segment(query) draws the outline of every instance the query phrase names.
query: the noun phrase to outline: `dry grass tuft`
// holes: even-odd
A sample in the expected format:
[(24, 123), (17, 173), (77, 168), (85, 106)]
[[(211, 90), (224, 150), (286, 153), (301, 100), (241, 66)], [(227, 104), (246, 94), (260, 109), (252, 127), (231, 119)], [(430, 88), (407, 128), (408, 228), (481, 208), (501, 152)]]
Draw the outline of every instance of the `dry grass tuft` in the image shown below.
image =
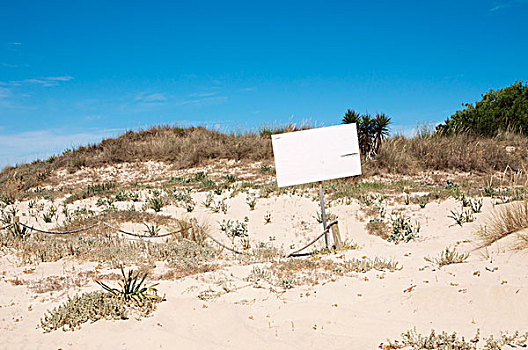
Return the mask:
[(440, 267), (452, 264), (462, 263), (466, 262), (467, 258), (469, 257), (469, 253), (461, 253), (456, 250), (456, 248), (452, 248), (446, 247), (439, 255), (438, 257), (434, 258), (425, 257), (424, 259), (429, 262), (435, 263)]
[(422, 335), (415, 329), (403, 333), (401, 341), (390, 341), (389, 339), (387, 344), (381, 343), (378, 348), (386, 350), (393, 349), (412, 349), (435, 350), (439, 349), (446, 350), (456, 349), (459, 350), (475, 350), (479, 349), (498, 350), (509, 348), (526, 348), (528, 345), (528, 333), (523, 334), (516, 332), (510, 334), (507, 332), (501, 332), (499, 336), (481, 337), (479, 329), (471, 340), (461, 336), (454, 332), (450, 334), (446, 332), (437, 333), (433, 330), (427, 335)]
[(375, 160), (365, 167), (366, 173), (387, 172), (387, 173), (414, 174), (421, 171), (430, 170), (474, 172), (481, 173), (492, 173), (510, 168), (516, 171), (526, 169), (528, 164), (528, 138), (520, 135), (510, 134), (502, 134), (494, 138), (486, 138), (473, 136), (465, 134), (460, 134), (447, 137), (433, 134), (418, 136), (412, 138), (396, 137), (386, 140), (383, 144)]
[(280, 261), (273, 263), (267, 267), (254, 267), (246, 280), (252, 282), (256, 286), (260, 288), (262, 281), (274, 287), (289, 289), (297, 286), (308, 285), (315, 285), (331, 281), (335, 281), (338, 277), (348, 275), (352, 273), (364, 273), (373, 270), (385, 271), (383, 270), (393, 271), (401, 269), (398, 263), (393, 260), (375, 257), (375, 259), (354, 259), (338, 262), (328, 259), (291, 259)]
[(482, 226), (478, 232), (479, 237), (483, 242), (483, 246), (487, 246), (511, 234), (519, 231), (528, 228), (528, 201), (523, 201), (521, 202), (516, 202), (500, 205), (488, 219), (485, 225)]

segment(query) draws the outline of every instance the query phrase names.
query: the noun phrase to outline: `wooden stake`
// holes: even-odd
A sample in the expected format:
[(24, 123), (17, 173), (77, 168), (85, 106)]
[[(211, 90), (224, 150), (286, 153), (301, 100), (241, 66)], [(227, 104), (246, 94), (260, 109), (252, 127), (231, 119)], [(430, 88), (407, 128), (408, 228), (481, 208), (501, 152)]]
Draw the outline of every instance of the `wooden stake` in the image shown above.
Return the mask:
[(341, 249), (343, 245), (342, 242), (340, 235), (339, 229), (337, 224), (335, 225), (333, 225), (331, 229), (332, 231), (333, 236), (334, 244), (337, 250)]
[[(321, 213), (322, 217), (323, 229), (326, 230), (326, 224), (327, 226), (325, 209), (324, 198), (324, 191), (323, 182), (321, 181), (319, 182), (320, 186), (320, 197)], [(325, 233), (325, 240), (326, 248), (329, 249), (328, 233)]]

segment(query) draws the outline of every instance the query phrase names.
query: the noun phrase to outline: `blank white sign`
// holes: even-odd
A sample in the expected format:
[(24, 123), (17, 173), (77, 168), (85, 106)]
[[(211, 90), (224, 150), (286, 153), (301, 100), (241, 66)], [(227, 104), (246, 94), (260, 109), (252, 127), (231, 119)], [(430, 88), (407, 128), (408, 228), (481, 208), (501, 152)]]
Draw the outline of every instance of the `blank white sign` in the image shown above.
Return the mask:
[(361, 165), (356, 124), (344, 124), (342, 125), (334, 126), (280, 134), (272, 135), (272, 144), (274, 155), (278, 186), (282, 187), (326, 180), (361, 175)]

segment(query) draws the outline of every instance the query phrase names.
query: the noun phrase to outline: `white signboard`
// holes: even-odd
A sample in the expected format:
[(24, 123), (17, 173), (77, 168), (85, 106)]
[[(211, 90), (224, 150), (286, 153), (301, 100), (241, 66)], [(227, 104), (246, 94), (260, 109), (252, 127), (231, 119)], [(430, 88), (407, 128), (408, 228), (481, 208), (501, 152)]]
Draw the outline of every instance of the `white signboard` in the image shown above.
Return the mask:
[(361, 175), (361, 165), (356, 124), (344, 124), (341, 125), (273, 135), (272, 136), (272, 143), (274, 155), (278, 186), (282, 187), (326, 180)]

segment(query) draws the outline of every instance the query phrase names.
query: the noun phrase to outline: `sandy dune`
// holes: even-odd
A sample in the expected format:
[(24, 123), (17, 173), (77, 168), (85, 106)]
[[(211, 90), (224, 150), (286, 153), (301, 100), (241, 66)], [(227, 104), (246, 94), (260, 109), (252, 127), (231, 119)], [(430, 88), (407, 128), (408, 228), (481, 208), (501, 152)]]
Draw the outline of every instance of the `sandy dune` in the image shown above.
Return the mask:
[[(80, 287), (72, 286), (56, 291), (36, 293), (31, 284), (51, 276), (68, 278), (89, 270), (101, 273), (119, 272), (108, 267), (98, 267), (96, 263), (64, 259), (56, 262), (25, 265), (12, 252), (4, 251), (0, 260), (0, 324), (2, 338), (0, 349), (90, 349), (103, 348), (126, 349), (308, 349), (317, 348), (340, 349), (374, 349), (388, 338), (395, 339), (403, 332), (414, 327), (425, 333), (432, 329), (451, 331), (470, 337), (479, 329), (485, 335), (507, 331), (524, 330), (528, 322), (528, 281), (526, 252), (512, 249), (512, 236), (479, 250), (476, 231), (493, 209), (492, 199), (485, 198), (482, 212), (475, 215), (476, 220), (460, 227), (449, 217), (450, 211), (460, 207), (460, 201), (452, 199), (428, 203), (424, 209), (415, 204), (387, 204), (388, 212), (400, 207), (406, 215), (420, 224), (419, 238), (408, 243), (394, 244), (367, 233), (360, 204), (355, 200), (350, 204), (331, 204), (329, 211), (339, 217), (339, 227), (343, 239), (358, 244), (360, 248), (318, 257), (342, 261), (353, 258), (374, 257), (394, 258), (403, 268), (393, 272), (372, 270), (365, 273), (355, 273), (313, 285), (303, 285), (288, 289), (255, 288), (246, 278), (255, 266), (266, 266), (270, 263), (241, 264), (231, 254), (223, 251), (224, 266), (218, 270), (175, 280), (161, 280), (157, 289), (167, 297), (151, 317), (121, 321), (99, 321), (72, 332), (55, 331), (47, 334), (37, 327), (44, 312), (64, 302), (68, 295), (100, 289), (90, 278)], [(318, 209), (316, 191), (303, 196), (287, 194), (257, 199), (256, 210), (249, 211), (245, 193), (226, 199), (229, 209), (227, 214), (213, 213), (201, 204), (207, 192), (192, 193), (197, 205), (192, 214), (177, 206), (165, 206), (160, 213), (176, 217), (193, 217), (208, 224), (212, 233), (228, 245), (230, 241), (219, 232), (217, 223), (224, 219), (242, 220), (246, 215), (249, 219), (249, 236), (253, 246), (263, 241), (287, 252), (306, 243), (321, 232), (321, 225), (313, 217)], [(436, 256), (447, 247), (456, 247), (459, 252), (470, 252), (468, 262), (439, 267), (423, 258)], [(56, 224), (45, 224), (23, 215), (21, 221), (46, 229), (52, 229)], [(122, 227), (128, 231), (142, 232), (143, 226), (125, 222)], [(214, 297), (204, 300), (197, 297), (207, 290), (213, 291)], [(96, 199), (87, 199), (74, 204), (93, 206)], [(18, 205), (22, 212), (27, 211), (27, 201)], [(271, 213), (271, 223), (265, 224), (264, 215)], [(117, 208), (126, 208), (130, 203), (116, 203)], [(164, 271), (163, 263), (159, 263), (155, 270)], [(315, 259), (309, 256), (293, 259)]]

